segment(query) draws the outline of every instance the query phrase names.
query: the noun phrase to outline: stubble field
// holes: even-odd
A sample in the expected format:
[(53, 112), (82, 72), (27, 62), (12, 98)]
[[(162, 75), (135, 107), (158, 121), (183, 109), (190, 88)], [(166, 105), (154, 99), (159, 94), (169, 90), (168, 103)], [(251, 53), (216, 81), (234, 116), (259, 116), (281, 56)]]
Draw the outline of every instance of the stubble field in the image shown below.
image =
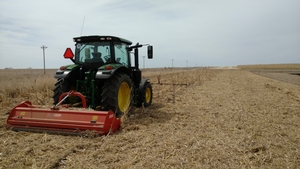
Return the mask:
[[(153, 105), (148, 108), (132, 108), (129, 117), (124, 118), (120, 131), (107, 136), (95, 137), (88, 135), (84, 137), (74, 136), (51, 135), (44, 133), (14, 132), (5, 128), (6, 119), (10, 110), (22, 101), (29, 100), (38, 105), (52, 105), (52, 89), (56, 81), (53, 77), (55, 70), (47, 70), (47, 75), (42, 75), (44, 70), (0, 70), (0, 168), (150, 168), (300, 168), (300, 76), (283, 72), (282, 76), (288, 76), (293, 82), (289, 84), (287, 78), (277, 78), (268, 76), (263, 68), (240, 66), (239, 69), (192, 68), (188, 69), (145, 69), (143, 75), (151, 80), (154, 94)], [(272, 70), (292, 70), (297, 73), (300, 69), (299, 65), (293, 68), (272, 67)], [(260, 74), (252, 70), (260, 70)], [(159, 79), (163, 85), (157, 84)]]

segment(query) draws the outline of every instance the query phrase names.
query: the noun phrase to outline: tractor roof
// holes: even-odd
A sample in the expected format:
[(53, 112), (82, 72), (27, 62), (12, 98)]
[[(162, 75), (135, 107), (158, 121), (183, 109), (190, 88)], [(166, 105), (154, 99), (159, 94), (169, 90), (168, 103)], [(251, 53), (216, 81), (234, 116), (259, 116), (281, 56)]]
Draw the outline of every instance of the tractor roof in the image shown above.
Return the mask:
[(130, 45), (133, 43), (130, 41), (119, 37), (111, 36), (101, 36), (96, 35), (92, 36), (84, 36), (72, 38), (74, 39), (74, 42), (88, 42), (103, 41), (107, 41), (122, 42), (128, 44), (126, 45)]

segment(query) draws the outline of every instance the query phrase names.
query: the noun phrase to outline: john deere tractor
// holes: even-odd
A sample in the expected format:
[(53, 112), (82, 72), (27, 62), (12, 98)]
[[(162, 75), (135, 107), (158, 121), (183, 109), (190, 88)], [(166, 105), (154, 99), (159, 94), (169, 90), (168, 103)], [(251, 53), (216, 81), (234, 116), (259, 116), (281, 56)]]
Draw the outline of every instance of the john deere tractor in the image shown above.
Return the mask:
[[(121, 38), (113, 36), (83, 36), (74, 38), (75, 46), (75, 53), (69, 47), (65, 52), (64, 57), (71, 60), (74, 64), (62, 66), (57, 71), (54, 77), (57, 78), (57, 82), (55, 86), (53, 98), (54, 100), (54, 104), (58, 104), (60, 102), (74, 106), (83, 107), (82, 98), (73, 96), (63, 100), (60, 98), (62, 94), (71, 91), (75, 91), (82, 94), (84, 98), (86, 107), (98, 110), (103, 110), (105, 111), (112, 110), (118, 118), (130, 109), (131, 105), (139, 107), (143, 106), (146, 107), (150, 106), (152, 102), (152, 87), (148, 79), (142, 78), (141, 71), (139, 68), (139, 62), (138, 47), (147, 46), (148, 59), (152, 59), (153, 55), (153, 47), (149, 45), (142, 45), (138, 43), (133, 46), (131, 41)], [(134, 66), (131, 66), (131, 54), (134, 54)]]

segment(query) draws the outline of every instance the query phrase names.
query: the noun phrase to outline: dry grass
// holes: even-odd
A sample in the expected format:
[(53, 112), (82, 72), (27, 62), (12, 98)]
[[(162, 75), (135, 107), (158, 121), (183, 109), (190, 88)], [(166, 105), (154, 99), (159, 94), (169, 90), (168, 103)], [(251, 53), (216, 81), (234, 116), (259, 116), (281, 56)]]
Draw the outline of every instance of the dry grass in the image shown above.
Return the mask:
[(297, 64), (269, 64), (253, 65), (242, 65), (236, 66), (241, 69), (252, 70), (268, 70), (273, 69), (278, 70), (282, 69), (283, 70), (296, 70), (294, 69), (298, 70), (300, 69), (300, 65), (299, 63)]
[[(299, 125), (300, 117), (300, 91), (299, 86), (274, 80), (241, 70), (219, 70), (203, 69), (177, 70), (164, 72), (164, 69), (158, 69), (152, 72), (148, 69), (143, 75), (150, 78), (153, 85), (154, 97), (152, 106), (148, 108), (132, 109), (129, 117), (123, 120), (121, 131), (111, 135), (99, 137), (84, 137), (53, 135), (39, 133), (15, 132), (5, 129), (4, 124), (7, 116), (6, 112), (22, 100), (30, 100), (36, 104), (49, 102), (51, 104), (52, 89), (55, 82), (51, 76), (38, 75), (30, 76), (24, 79), (11, 76), (10, 85), (1, 85), (9, 82), (1, 80), (4, 75), (0, 72), (1, 77), (0, 124), (0, 168), (300, 168), (300, 129)], [(177, 86), (155, 84), (159, 75), (162, 83), (187, 83), (187, 86), (175, 85)], [(18, 86), (20, 80), (24, 83)], [(32, 91), (28, 95), (25, 91)], [(16, 75), (23, 77), (21, 73)]]
[[(49, 104), (49, 100), (50, 100), (53, 94), (52, 90), (56, 81), (57, 80), (53, 78), (55, 70), (47, 70), (47, 74), (46, 72), (45, 76), (43, 70), (25, 69), (20, 70), (0, 70), (0, 97), (1, 111), (6, 111), (6, 112), (10, 110), (12, 106), (14, 106), (24, 100), (30, 100), (36, 104)], [(50, 103), (52, 103), (52, 99)]]

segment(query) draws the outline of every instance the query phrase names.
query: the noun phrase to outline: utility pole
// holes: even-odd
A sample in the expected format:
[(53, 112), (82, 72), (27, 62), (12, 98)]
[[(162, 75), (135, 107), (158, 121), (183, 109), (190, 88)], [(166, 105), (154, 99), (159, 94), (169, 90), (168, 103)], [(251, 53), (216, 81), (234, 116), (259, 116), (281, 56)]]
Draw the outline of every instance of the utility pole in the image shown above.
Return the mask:
[(186, 62), (186, 67), (188, 67), (188, 59)]
[(173, 67), (173, 63), (174, 59), (172, 59), (172, 69)]
[(43, 57), (44, 71), (44, 75), (46, 73), (45, 68), (45, 50), (47, 47), (43, 45), (41, 48), (43, 49)]
[(145, 70), (145, 56), (141, 56), (143, 57), (143, 67)]

